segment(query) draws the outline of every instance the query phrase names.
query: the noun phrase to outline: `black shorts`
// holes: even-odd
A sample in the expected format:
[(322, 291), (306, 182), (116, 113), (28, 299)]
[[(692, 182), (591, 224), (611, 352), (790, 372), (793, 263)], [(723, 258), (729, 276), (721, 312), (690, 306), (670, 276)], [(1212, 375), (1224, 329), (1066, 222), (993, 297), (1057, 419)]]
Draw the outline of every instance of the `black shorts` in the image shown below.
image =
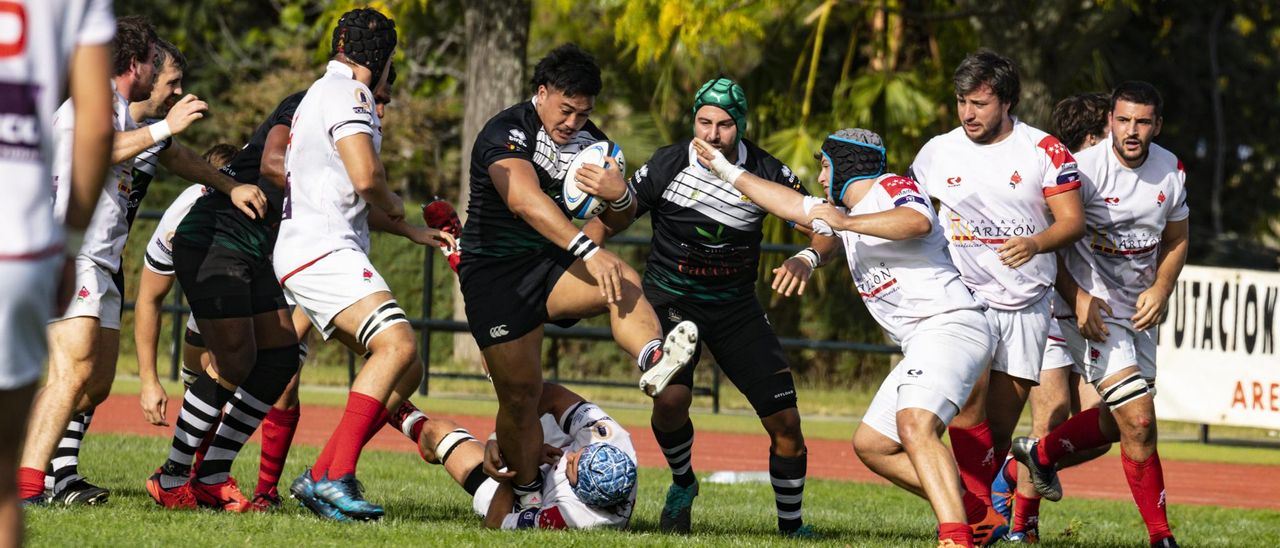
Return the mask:
[[(470, 330), (480, 349), (519, 338), (548, 322), (547, 299), (559, 279), (577, 259), (567, 251), (553, 246), (547, 246), (537, 253), (498, 258), (463, 254), (458, 267), (458, 274)], [(554, 322), (556, 326), (569, 327), (578, 321), (574, 319)]]
[[(653, 307), (666, 334), (682, 321), (692, 321), (697, 325), (700, 341), (705, 344), (726, 376), (742, 393), (747, 394), (758, 383), (788, 367), (778, 338), (768, 321), (763, 309), (754, 296), (725, 303), (709, 303), (672, 300), (671, 296), (646, 286), (646, 294), (651, 302), (667, 302)], [(673, 379), (671, 383), (692, 387), (695, 369), (703, 346), (699, 345), (688, 367)]]
[(287, 303), (270, 261), (253, 257), (247, 254), (216, 245), (205, 247), (192, 247), (175, 241), (173, 246), (175, 273), (194, 315), (199, 319), (243, 318), (287, 308)]

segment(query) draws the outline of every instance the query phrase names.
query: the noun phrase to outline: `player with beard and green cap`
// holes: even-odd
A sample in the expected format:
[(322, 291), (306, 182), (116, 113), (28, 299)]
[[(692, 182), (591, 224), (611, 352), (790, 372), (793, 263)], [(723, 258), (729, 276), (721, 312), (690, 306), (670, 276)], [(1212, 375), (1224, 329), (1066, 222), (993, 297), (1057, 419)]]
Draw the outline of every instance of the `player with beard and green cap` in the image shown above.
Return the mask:
[[(689, 139), (658, 149), (629, 181), (637, 203), (636, 215), (651, 214), (653, 225), (652, 249), (643, 280), (644, 291), (667, 331), (682, 320), (693, 321), (718, 365), (751, 403), (771, 439), (769, 470), (777, 507), (779, 531), (786, 535), (810, 536), (810, 529), (802, 525), (801, 504), (807, 460), (793, 379), (780, 344), (755, 293), (765, 211), (700, 163)], [(747, 99), (741, 85), (720, 76), (704, 84), (693, 98), (693, 135), (715, 146), (730, 162), (762, 178), (804, 193), (804, 188), (787, 166), (742, 136), (747, 127)], [(694, 429), (688, 413), (692, 401), (693, 367), (675, 377), (667, 389), (653, 400), (652, 427), (674, 476), (659, 523), (664, 531), (689, 533), (691, 505), (699, 487), (691, 465)], [(813, 245), (774, 269), (773, 289), (786, 296), (801, 294), (821, 255), (815, 249), (834, 250), (834, 239), (815, 235)], [(585, 231), (594, 238), (614, 233), (606, 224), (594, 220)]]

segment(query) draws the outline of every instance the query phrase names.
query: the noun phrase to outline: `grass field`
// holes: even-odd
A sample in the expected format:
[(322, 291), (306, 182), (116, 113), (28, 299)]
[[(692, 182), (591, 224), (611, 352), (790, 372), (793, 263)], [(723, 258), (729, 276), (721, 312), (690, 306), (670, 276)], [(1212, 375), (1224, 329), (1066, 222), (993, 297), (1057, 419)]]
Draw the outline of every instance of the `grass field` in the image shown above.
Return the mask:
[[(471, 511), (469, 497), (437, 467), (426, 465), (413, 454), (368, 452), (361, 462), (360, 474), (371, 499), (387, 506), (388, 517), (378, 524), (338, 524), (321, 522), (287, 500), (284, 510), (273, 514), (231, 515), (206, 511), (164, 511), (155, 506), (143, 489), (143, 481), (168, 451), (165, 438), (101, 435), (88, 437), (82, 471), (113, 491), (110, 503), (104, 507), (76, 509), (54, 508), (30, 510), (28, 514), (29, 541), (32, 546), (343, 546), (353, 545), (440, 546), (510, 545), (551, 546), (682, 545), (691, 544), (749, 546), (798, 544), (775, 537), (772, 492), (766, 484), (704, 485), (694, 512), (694, 537), (671, 537), (655, 531), (668, 477), (663, 469), (643, 468), (640, 474), (641, 493), (630, 532), (485, 532)], [(926, 503), (889, 486), (811, 480), (806, 486), (805, 519), (821, 533), (823, 545), (868, 546), (934, 546), (934, 523)], [(1131, 502), (1068, 500), (1042, 507), (1042, 539), (1046, 545), (1095, 546), (1144, 546), (1146, 532)], [(1273, 546), (1280, 542), (1280, 512), (1172, 505), (1170, 512), (1175, 532), (1183, 546)], [(249, 444), (233, 470), (247, 492), (255, 482), (258, 446)], [(298, 446), (290, 456), (287, 477), (294, 477), (316, 454), (316, 448)]]

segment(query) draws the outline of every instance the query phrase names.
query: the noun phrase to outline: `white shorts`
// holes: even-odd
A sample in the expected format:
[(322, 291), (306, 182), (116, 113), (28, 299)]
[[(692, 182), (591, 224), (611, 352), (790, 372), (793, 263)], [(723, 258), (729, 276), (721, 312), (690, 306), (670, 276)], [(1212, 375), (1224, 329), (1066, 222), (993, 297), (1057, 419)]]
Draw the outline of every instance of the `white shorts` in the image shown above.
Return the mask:
[(1049, 291), (1041, 299), (1019, 310), (1006, 310), (988, 309), (986, 313), (988, 319), (996, 330), (998, 338), (991, 365), (992, 371), (999, 371), (1014, 377), (1025, 379), (1038, 383), (1039, 375), (1047, 341), (1048, 325), (1051, 319)]
[(984, 372), (997, 343), (994, 331), (981, 311), (965, 310), (940, 315), (921, 322), (903, 342), (904, 358), (890, 373), (880, 387), (863, 417), (864, 423), (900, 444), (896, 419), (897, 411), (908, 408), (921, 408), (936, 414), (944, 425), (949, 424), (963, 406), (979, 376)]
[(1083, 366), (1083, 375), (1087, 381), (1096, 385), (1105, 379), (1126, 368), (1137, 366), (1142, 377), (1150, 381), (1156, 379), (1156, 342), (1154, 328), (1136, 332), (1127, 320), (1104, 319), (1109, 332), (1107, 340), (1103, 342), (1096, 342), (1085, 339), (1075, 326), (1075, 319), (1059, 320), (1063, 332), (1074, 359)]
[(383, 278), (372, 265), (365, 254), (357, 250), (342, 249), (325, 256), (289, 276), (282, 284), (286, 299), (298, 303), (314, 326), (320, 329), (325, 339), (329, 339), (334, 331), (333, 319), (342, 311), (370, 294), (382, 291), (390, 291)]
[(47, 356), (46, 323), (54, 312), (55, 295), (63, 258), (60, 253), (43, 259), (0, 261), (0, 279), (5, 280), (0, 286), (0, 390), (10, 390), (25, 387), (39, 381)]
[[(1083, 369), (1076, 365), (1057, 319), (1051, 319), (1048, 325), (1048, 335), (1042, 363), (1042, 370), (1058, 369), (1069, 367), (1083, 376)], [(1070, 319), (1072, 323), (1074, 326), (1074, 319)]]
[(75, 259), (75, 290), (70, 303), (65, 313), (53, 322), (78, 317), (91, 317), (99, 319), (99, 327), (116, 330), (120, 329), (122, 299), (118, 288), (112, 279), (113, 274), (87, 257), (79, 256)]

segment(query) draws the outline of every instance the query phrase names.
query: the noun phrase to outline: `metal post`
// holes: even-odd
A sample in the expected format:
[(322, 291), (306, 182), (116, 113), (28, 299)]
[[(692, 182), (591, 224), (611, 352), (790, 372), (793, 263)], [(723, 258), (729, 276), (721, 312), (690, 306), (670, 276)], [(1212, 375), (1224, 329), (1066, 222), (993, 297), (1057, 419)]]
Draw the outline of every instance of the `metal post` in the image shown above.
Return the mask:
[(1201, 424), (1199, 430), (1199, 443), (1206, 444), (1210, 443), (1209, 428), (1209, 424)]
[(169, 377), (170, 381), (177, 381), (179, 378), (179, 373), (181, 357), (181, 350), (183, 342), (184, 324), (181, 311), (183, 298), (182, 290), (179, 284), (175, 281), (173, 296), (173, 304), (171, 334), (172, 334), (171, 349), (171, 365)]
[(429, 377), (431, 365), (431, 348), (430, 335), (431, 331), (428, 322), (432, 316), (432, 296), (434, 284), (434, 246), (424, 246), (422, 304), (422, 321), (420, 350), (424, 369), (422, 375), (418, 391), (420, 395), (427, 396), (429, 391)]
[(712, 394), (713, 406), (713, 413), (718, 414), (720, 411), (720, 397), (721, 375), (721, 371), (717, 362), (713, 372)]

